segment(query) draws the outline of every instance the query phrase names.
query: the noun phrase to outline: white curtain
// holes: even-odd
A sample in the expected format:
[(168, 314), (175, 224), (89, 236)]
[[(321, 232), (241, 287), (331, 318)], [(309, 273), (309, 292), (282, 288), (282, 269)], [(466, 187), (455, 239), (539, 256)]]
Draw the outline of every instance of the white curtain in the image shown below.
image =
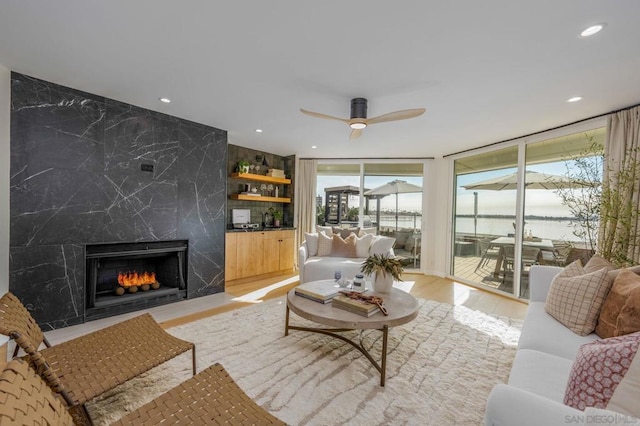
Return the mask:
[(598, 249), (603, 256), (621, 266), (640, 264), (640, 116), (640, 106), (613, 113), (608, 117), (607, 128), (607, 136), (605, 144), (605, 164), (603, 174), (603, 187)]
[(310, 233), (315, 231), (316, 217), (316, 200), (317, 178), (317, 160), (308, 159), (310, 160), (300, 160), (296, 175), (297, 181), (295, 199), (295, 216), (297, 219), (297, 230), (296, 247), (300, 246), (304, 240), (304, 232)]

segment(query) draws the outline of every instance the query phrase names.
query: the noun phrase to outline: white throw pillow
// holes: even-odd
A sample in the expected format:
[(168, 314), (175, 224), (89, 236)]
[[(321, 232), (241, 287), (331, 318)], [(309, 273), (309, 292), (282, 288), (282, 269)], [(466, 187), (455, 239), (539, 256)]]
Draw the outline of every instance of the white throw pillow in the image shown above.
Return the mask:
[(327, 236), (323, 231), (318, 234), (318, 245), (317, 256), (320, 257), (330, 256), (332, 251), (332, 247), (333, 239), (331, 236)]
[(332, 227), (330, 226), (324, 226), (316, 225), (316, 230), (318, 233), (322, 233), (324, 232), (327, 236), (332, 237), (333, 233)]
[(361, 237), (356, 239), (356, 254), (358, 258), (367, 258), (369, 255), (369, 250), (372, 243), (375, 237), (374, 235), (370, 234), (366, 234)]
[(317, 256), (318, 252), (318, 250), (319, 238), (317, 233), (306, 233), (305, 231), (304, 236), (305, 234), (305, 239), (308, 251), (308, 257)]
[(369, 253), (371, 255), (377, 254), (378, 255), (385, 255), (389, 253), (392, 249), (396, 239), (392, 238), (383, 236), (376, 236), (370, 248)]

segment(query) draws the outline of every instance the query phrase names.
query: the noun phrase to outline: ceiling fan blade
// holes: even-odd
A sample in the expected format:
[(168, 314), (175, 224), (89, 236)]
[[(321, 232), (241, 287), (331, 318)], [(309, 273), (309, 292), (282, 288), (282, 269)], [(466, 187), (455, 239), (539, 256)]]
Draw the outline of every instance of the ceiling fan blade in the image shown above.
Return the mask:
[(336, 120), (344, 122), (348, 124), (349, 124), (349, 119), (346, 119), (332, 116), (320, 113), (309, 111), (301, 108), (300, 111), (305, 114), (313, 117), (320, 118)]
[(362, 129), (353, 129), (350, 135), (350, 140), (352, 140), (358, 138), (362, 133)]
[(394, 121), (408, 119), (417, 117), (423, 114), (427, 110), (424, 108), (419, 108), (417, 109), (411, 109), (392, 112), (368, 119), (366, 124), (372, 124), (384, 122)]

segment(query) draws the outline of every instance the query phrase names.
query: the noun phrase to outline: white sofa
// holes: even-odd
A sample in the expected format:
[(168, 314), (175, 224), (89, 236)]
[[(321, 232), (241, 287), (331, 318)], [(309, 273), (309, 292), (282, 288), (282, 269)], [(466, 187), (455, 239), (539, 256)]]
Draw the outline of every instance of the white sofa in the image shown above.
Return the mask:
[(566, 425), (584, 418), (584, 412), (562, 404), (573, 361), (581, 345), (599, 339), (595, 333), (582, 337), (574, 333), (545, 312), (545, 301), (552, 281), (556, 274), (563, 269), (559, 267), (535, 265), (531, 267), (529, 279), (530, 287), (530, 303), (524, 322), (516, 356), (510, 374), (508, 384), (497, 385), (491, 392), (487, 402), (485, 417), (485, 425), (505, 426), (522, 425), (541, 426)]
[[(299, 248), (298, 255), (298, 263), (301, 283), (319, 280), (333, 279), (335, 271), (340, 271), (343, 278), (352, 280), (360, 271), (362, 264), (366, 259), (366, 257), (352, 257), (314, 256), (309, 255), (310, 251), (306, 239)], [(376, 239), (386, 239), (388, 248), (384, 250), (384, 254), (390, 255), (394, 255), (392, 247), (395, 239), (384, 237), (376, 236), (372, 245), (375, 244)], [(366, 281), (371, 277), (365, 276)], [(370, 250), (368, 254), (373, 254)]]

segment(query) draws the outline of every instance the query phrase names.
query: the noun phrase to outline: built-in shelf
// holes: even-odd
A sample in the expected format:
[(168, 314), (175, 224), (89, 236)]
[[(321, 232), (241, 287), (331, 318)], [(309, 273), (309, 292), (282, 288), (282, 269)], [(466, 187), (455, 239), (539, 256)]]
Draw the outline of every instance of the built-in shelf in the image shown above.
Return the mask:
[(249, 173), (243, 173), (235, 172), (231, 174), (231, 178), (263, 182), (279, 184), (291, 184), (291, 179), (274, 177), (262, 175), (253, 174)]
[(230, 194), (230, 198), (234, 200), (252, 201), (265, 202), (290, 203), (291, 203), (291, 199), (289, 198), (276, 197), (262, 196), (255, 196), (239, 194)]

